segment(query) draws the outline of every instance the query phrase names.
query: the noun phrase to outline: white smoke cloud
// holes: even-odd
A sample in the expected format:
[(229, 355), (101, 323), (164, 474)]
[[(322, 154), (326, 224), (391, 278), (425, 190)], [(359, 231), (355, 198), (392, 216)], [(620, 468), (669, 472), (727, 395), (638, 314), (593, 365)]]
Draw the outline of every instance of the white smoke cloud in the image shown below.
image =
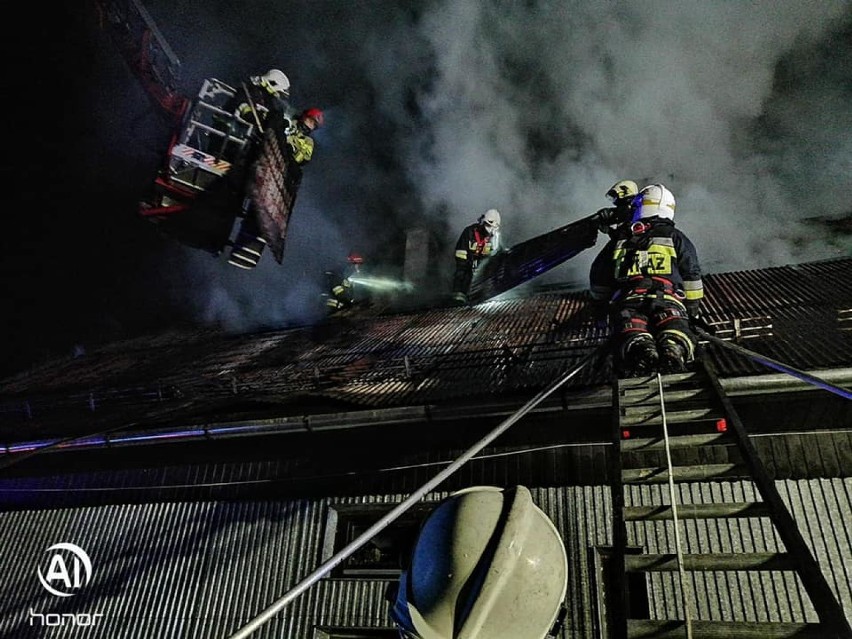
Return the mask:
[[(678, 196), (678, 222), (690, 233), (712, 270), (765, 266), (795, 260), (832, 256), (807, 229), (790, 229), (802, 216), (801, 202), (795, 201), (796, 185), (786, 181), (760, 153), (752, 134), (755, 121), (769, 110), (786, 104), (789, 124), (799, 115), (815, 111), (817, 125), (795, 127), (782, 153), (805, 162), (828, 119), (848, 124), (850, 105), (827, 87), (809, 92), (776, 85), (777, 64), (798, 51), (804, 55), (850, 18), (848, 2), (825, 2), (816, 7), (793, 2), (736, 3), (668, 2), (492, 3), (452, 1), (433, 4), (415, 27), (417, 39), (431, 44), (432, 75), (420, 98), (426, 126), (402, 143), (408, 150), (407, 165), (427, 209), (441, 203), (452, 213), (451, 233), (494, 204), (504, 212), (504, 226), (520, 239), (531, 236), (606, 204), (601, 195), (616, 178), (633, 177), (665, 182)], [(837, 213), (835, 187), (809, 201), (813, 214)], [(834, 154), (833, 167), (848, 165), (849, 126)], [(551, 136), (544, 160), (531, 144), (535, 135)], [(384, 67), (374, 78), (376, 92), (389, 82)], [(851, 174), (836, 169), (832, 173), (848, 186)]]
[[(421, 2), (279, 3), (268, 0), (243, 15), (229, 3), (212, 2), (182, 13), (171, 3), (152, 3), (155, 19), (183, 24), (184, 46), (195, 52), (188, 65), (190, 77), (245, 75), (278, 65), (291, 76), (294, 100), (327, 108), (327, 127), (318, 134), (317, 158), (307, 169), (290, 230), (283, 267), (270, 262), (245, 278), (204, 265), (197, 276), (211, 287), (204, 316), (231, 323), (250, 317), (272, 322), (301, 317), (325, 267), (354, 248), (378, 260), (401, 260), (405, 228), (426, 221), (439, 234), (443, 252), (434, 255), (448, 281), (453, 245), (460, 230), (492, 206), (502, 211), (505, 240), (512, 244), (580, 218), (607, 204), (602, 194), (617, 178), (664, 182), (678, 200), (677, 223), (696, 244), (706, 272), (763, 267), (849, 254), (848, 244), (800, 221), (803, 217), (842, 215), (850, 210), (842, 196), (852, 188), (852, 103), (848, 81), (852, 16), (848, 0), (723, 2), (544, 1), (425, 0)], [(549, 278), (584, 282), (592, 250), (550, 273)], [(214, 35), (235, 55), (204, 56), (202, 42)]]

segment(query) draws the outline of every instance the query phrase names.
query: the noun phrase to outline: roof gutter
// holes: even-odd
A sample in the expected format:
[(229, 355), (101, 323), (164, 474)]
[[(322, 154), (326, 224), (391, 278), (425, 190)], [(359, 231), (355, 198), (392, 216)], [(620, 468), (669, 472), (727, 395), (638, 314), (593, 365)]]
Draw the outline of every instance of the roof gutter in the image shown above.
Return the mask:
[[(315, 433), (373, 426), (458, 420), (470, 417), (497, 417), (509, 415), (517, 411), (519, 402), (506, 400), (501, 402), (480, 402), (449, 406), (422, 405), (260, 419), (251, 419), (122, 432), (79, 437), (74, 439), (54, 438), (18, 442), (0, 446), (0, 456), (39, 452), (56, 452), (160, 444), (301, 433)], [(812, 384), (786, 374), (770, 374), (719, 379), (728, 396), (739, 397), (821, 390)], [(566, 392), (540, 404), (530, 412), (539, 414), (566, 411), (605, 409), (611, 406), (612, 390), (608, 385), (589, 391)], [(839, 386), (852, 386), (852, 367), (811, 371), (809, 375)]]

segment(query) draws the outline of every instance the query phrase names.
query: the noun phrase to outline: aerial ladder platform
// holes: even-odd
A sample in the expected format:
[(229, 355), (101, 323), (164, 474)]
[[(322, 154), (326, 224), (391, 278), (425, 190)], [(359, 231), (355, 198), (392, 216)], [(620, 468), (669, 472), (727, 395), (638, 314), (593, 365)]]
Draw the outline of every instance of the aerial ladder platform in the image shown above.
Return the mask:
[[(607, 589), (600, 617), (604, 637), (623, 639), (675, 638), (704, 639), (757, 638), (761, 639), (852, 638), (849, 621), (769, 473), (763, 465), (743, 423), (725, 391), (710, 360), (699, 353), (693, 372), (613, 380), (612, 470), (613, 543), (605, 562), (598, 566)], [(713, 589), (732, 589), (726, 596), (736, 598), (738, 588), (763, 589), (769, 601), (774, 589), (797, 588), (805, 593), (819, 620), (810, 622), (739, 620), (719, 620), (720, 616), (737, 616), (705, 603), (699, 606), (696, 588), (704, 601)], [(744, 518), (760, 518), (761, 530), (775, 529), (768, 542), (728, 539), (727, 543), (709, 543), (697, 520), (717, 520), (715, 531)], [(656, 597), (666, 599), (651, 616), (646, 597), (635, 590), (651, 587)], [(683, 483), (715, 482), (716, 489), (684, 489)], [(713, 586), (709, 588), (700, 573), (708, 573)], [(731, 482), (753, 489), (734, 490)], [(758, 577), (744, 575), (743, 571), (764, 573)], [(665, 613), (673, 618), (655, 618)]]

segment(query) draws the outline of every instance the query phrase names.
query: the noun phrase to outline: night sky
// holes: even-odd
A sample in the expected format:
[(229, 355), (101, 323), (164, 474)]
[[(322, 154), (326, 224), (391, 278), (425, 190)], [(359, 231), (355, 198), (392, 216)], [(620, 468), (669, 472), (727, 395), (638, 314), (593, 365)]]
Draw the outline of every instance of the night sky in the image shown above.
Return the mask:
[[(414, 1), (337, 0), (289, 1), (162, 0), (143, 2), (181, 61), (181, 92), (193, 96), (206, 76), (234, 83), (277, 66), (289, 74), (293, 106), (323, 108), (326, 118), (291, 221), (283, 265), (266, 255), (255, 272), (243, 272), (208, 254), (178, 244), (136, 215), (137, 203), (153, 179), (171, 133), (104, 31), (99, 30), (92, 0), (26, 8), (20, 36), (5, 43), (7, 145), (2, 167), (11, 201), (6, 205), (0, 274), (4, 294), (2, 375), (89, 349), (102, 342), (175, 327), (216, 325), (232, 332), (317, 322), (323, 271), (357, 249), (373, 267), (391, 275), (401, 272), (406, 228), (427, 227), (434, 240), (435, 288), (449, 288), (453, 244), (461, 229), (493, 206), (503, 212), (505, 241), (510, 245), (584, 216), (607, 204), (602, 194), (617, 178), (666, 183), (678, 200), (676, 223), (695, 241), (706, 273), (780, 265), (850, 255), (852, 240), (833, 224), (799, 223), (810, 218), (837, 220), (849, 216), (852, 187), (852, 2), (839, 0), (726, 2)], [(556, 269), (543, 280), (585, 283), (594, 249)]]

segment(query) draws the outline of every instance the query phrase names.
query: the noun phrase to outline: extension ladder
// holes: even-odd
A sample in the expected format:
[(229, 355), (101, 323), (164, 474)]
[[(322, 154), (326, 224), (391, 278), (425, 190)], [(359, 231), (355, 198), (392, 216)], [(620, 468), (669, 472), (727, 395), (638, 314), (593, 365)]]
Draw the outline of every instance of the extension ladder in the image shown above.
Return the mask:
[[(716, 639), (851, 638), (852, 630), (842, 608), (764, 466), (708, 359), (700, 358), (693, 373), (613, 380), (613, 440), (612, 473), (613, 543), (603, 576), (607, 585), (601, 618), (602, 637)], [(818, 616), (818, 622), (708, 620), (730, 616), (721, 607), (698, 617), (694, 586), (709, 593), (715, 588), (738, 583), (729, 596), (744, 585), (741, 571), (772, 571), (759, 578), (747, 578), (746, 588), (794, 587), (797, 578)], [(701, 531), (714, 524), (697, 520), (717, 519), (717, 532), (737, 518), (760, 518), (774, 526), (776, 543), (739, 544), (738, 552), (709, 552), (712, 545)], [(664, 607), (672, 619), (650, 619), (635, 591), (638, 584), (652, 587), (657, 597), (667, 597)], [(688, 499), (679, 499), (677, 484), (685, 482), (715, 482), (716, 489), (690, 489)], [(726, 480), (739, 480), (753, 489), (736, 492), (719, 488)], [(784, 547), (784, 551), (741, 552), (744, 545)], [(713, 570), (709, 588), (699, 573)], [(648, 541), (655, 546), (653, 554), (644, 551)], [(628, 546), (628, 528), (632, 533), (634, 546)]]

